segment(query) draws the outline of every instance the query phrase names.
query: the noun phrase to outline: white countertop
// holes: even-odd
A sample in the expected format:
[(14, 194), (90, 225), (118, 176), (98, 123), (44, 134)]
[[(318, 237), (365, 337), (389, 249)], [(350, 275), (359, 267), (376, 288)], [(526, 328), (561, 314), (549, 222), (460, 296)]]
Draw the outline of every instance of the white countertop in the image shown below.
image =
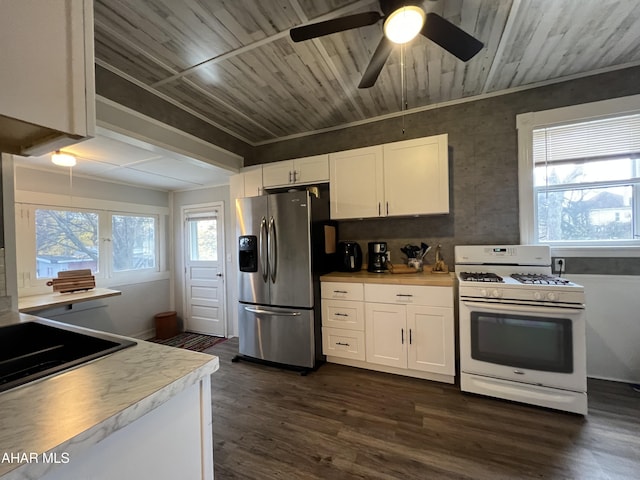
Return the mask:
[[(114, 353), (60, 374), (37, 381), (0, 394), (0, 454), (43, 453), (58, 452), (58, 456), (65, 452), (71, 456), (97, 443), (112, 433), (136, 420), (204, 377), (217, 371), (219, 367), (218, 357), (134, 339), (138, 345)], [(0, 463), (0, 479), (38, 478), (50, 466), (42, 463)], [(10, 312), (0, 316), (0, 326), (31, 320), (34, 316)]]
[(120, 291), (104, 288), (96, 288), (79, 292), (63, 293), (55, 292), (44, 294), (20, 297), (18, 303), (18, 308), (21, 313), (29, 313), (38, 311), (49, 308), (68, 305), (121, 295)]

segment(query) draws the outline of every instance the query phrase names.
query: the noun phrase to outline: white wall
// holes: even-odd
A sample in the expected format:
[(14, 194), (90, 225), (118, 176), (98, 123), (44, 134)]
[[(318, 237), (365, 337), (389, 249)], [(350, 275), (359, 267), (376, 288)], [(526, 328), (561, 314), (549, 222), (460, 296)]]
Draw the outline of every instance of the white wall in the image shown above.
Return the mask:
[(587, 375), (591, 377), (635, 383), (640, 383), (640, 276), (588, 275), (566, 275), (572, 281), (585, 286), (586, 298), (587, 352)]
[(184, 266), (183, 247), (184, 239), (182, 229), (181, 209), (187, 206), (207, 204), (222, 201), (224, 206), (225, 232), (225, 260), (224, 265), (225, 293), (225, 312), (228, 336), (237, 336), (237, 322), (233, 313), (235, 309), (235, 298), (234, 293), (237, 285), (236, 262), (232, 247), (235, 241), (235, 233), (231, 220), (233, 214), (235, 217), (235, 209), (230, 209), (230, 189), (227, 185), (179, 192), (174, 192), (172, 205), (173, 211), (173, 240), (175, 255), (175, 309), (181, 317), (184, 313)]
[[(123, 295), (74, 305), (71, 309), (64, 307), (35, 312), (36, 315), (99, 330), (140, 338), (148, 338), (154, 336), (154, 315), (169, 310), (173, 310), (171, 284), (168, 277), (134, 284), (106, 282), (103, 286), (121, 291)], [(118, 202), (169, 208), (169, 192), (130, 186), (81, 177), (73, 177), (73, 197), (94, 199), (102, 201), (109, 200)], [(15, 166), (15, 189), (23, 199), (45, 194), (69, 195), (69, 175), (18, 166)], [(167, 229), (171, 232), (172, 224), (168, 220)]]

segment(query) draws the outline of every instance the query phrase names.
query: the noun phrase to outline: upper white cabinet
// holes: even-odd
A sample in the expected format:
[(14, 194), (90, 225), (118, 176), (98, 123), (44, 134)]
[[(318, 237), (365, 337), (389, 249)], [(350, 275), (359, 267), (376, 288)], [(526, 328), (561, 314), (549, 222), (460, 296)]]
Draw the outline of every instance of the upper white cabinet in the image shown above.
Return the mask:
[(449, 213), (448, 139), (447, 134), (386, 144), (384, 144), (384, 182), (385, 214), (391, 216), (434, 214)]
[(95, 99), (93, 21), (93, 0), (19, 0), (21, 1), (0, 1), (0, 86), (0, 151), (23, 155), (41, 155), (74, 143), (95, 134)]
[(325, 154), (265, 164), (262, 166), (263, 186), (267, 188), (294, 185), (299, 185), (329, 181), (329, 156)]
[(434, 136), (363, 148), (330, 154), (331, 218), (336, 219), (437, 214), (449, 213), (448, 143), (448, 135)]
[(355, 218), (364, 218), (381, 216), (382, 203), (384, 199), (383, 166), (383, 145), (373, 146), (329, 154), (330, 180), (330, 207), (332, 219)]
[(242, 169), (241, 173), (234, 175), (230, 178), (231, 194), (231, 199), (257, 196), (262, 195), (263, 191), (262, 174), (262, 166), (251, 166)]

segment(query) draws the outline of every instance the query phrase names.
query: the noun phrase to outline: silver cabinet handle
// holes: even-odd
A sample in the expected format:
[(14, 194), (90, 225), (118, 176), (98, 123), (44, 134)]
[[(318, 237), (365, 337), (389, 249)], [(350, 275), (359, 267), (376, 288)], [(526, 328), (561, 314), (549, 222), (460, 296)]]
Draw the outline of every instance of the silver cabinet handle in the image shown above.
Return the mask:
[(251, 307), (245, 307), (245, 310), (252, 313), (268, 315), (277, 316), (300, 316), (302, 312), (281, 312), (268, 310), (259, 308)]
[(386, 214), (389, 215), (389, 202), (386, 202)]
[(411, 294), (396, 294), (397, 297), (413, 297), (413, 295)]
[(350, 315), (343, 313), (338, 313), (340, 312), (333, 314), (336, 316), (347, 317)]
[(336, 345), (346, 346), (350, 346), (351, 345), (347, 343), (337, 342), (336, 341)]
[(340, 294), (347, 294), (348, 292), (349, 291), (339, 290), (335, 290), (332, 292)]
[(409, 329), (409, 343), (411, 346), (412, 342), (412, 329)]
[(404, 343), (404, 328), (402, 328), (401, 331), (401, 341), (403, 345)]

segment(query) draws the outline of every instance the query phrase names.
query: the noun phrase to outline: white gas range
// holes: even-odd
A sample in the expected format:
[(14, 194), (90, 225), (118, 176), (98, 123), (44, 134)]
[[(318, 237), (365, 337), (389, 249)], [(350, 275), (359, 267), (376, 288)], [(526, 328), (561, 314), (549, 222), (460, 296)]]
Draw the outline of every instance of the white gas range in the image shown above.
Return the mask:
[(585, 306), (584, 288), (563, 278), (552, 275), (549, 247), (536, 245), (493, 245), (489, 246), (459, 246), (455, 248), (456, 273), (459, 283), (460, 361), (462, 390), (582, 414), (587, 414), (586, 375), (586, 338), (584, 314)]

